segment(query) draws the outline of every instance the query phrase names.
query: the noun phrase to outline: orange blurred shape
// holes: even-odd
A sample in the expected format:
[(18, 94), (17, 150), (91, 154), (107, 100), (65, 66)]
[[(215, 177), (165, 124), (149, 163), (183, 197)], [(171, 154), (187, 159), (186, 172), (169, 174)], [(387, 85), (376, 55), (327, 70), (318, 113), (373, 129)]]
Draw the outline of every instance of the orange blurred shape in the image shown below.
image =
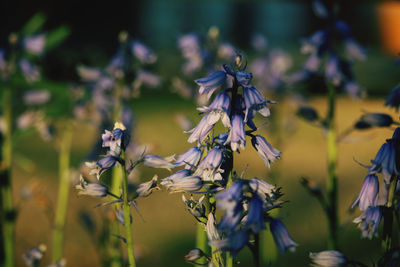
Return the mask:
[(378, 12), (381, 35), (382, 35), (382, 41), (386, 51), (393, 55), (398, 55), (400, 52), (400, 2), (394, 1), (385, 1), (378, 6)]

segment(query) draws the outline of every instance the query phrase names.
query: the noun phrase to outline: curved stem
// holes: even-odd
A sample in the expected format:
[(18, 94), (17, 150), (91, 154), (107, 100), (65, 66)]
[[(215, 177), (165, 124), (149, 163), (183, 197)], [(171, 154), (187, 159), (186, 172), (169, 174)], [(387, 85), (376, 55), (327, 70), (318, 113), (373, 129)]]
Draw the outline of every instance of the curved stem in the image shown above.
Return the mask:
[[(133, 267), (137, 266), (136, 265), (134, 254), (133, 240), (132, 231), (131, 221), (130, 208), (128, 197), (128, 176), (124, 166), (122, 166), (122, 183), (123, 199), (123, 203), (122, 207), (123, 207), (124, 222), (125, 230), (125, 234), (127, 249), (128, 256), (129, 266)], [(121, 159), (125, 161), (125, 151), (121, 151)]]
[(12, 156), (12, 133), (13, 135), (12, 126), (12, 90), (6, 87), (3, 91), (3, 118), (4, 124), (2, 146), (2, 163), (0, 167), (0, 183), (1, 203), (2, 207), (1, 214), (2, 238), (2, 247), (4, 255), (4, 267), (12, 267), (15, 265), (14, 258), (14, 245), (15, 241), (14, 236), (14, 232), (15, 212), (12, 199), (12, 182), (11, 178)]
[(60, 139), (59, 158), (59, 184), (57, 205), (54, 224), (53, 233), (53, 239), (52, 262), (54, 263), (63, 258), (64, 233), (67, 211), (70, 186), (69, 167), (70, 169), (70, 154), (73, 131), (72, 127), (71, 122), (67, 121), (64, 129), (62, 129), (62, 134)]
[(328, 126), (327, 131), (327, 142), (328, 164), (328, 186), (327, 190), (328, 196), (328, 222), (329, 228), (328, 249), (337, 249), (337, 239), (338, 217), (337, 211), (338, 193), (338, 184), (336, 171), (337, 167), (337, 142), (336, 138), (335, 115), (335, 87), (329, 84), (328, 103), (328, 109), (327, 122)]

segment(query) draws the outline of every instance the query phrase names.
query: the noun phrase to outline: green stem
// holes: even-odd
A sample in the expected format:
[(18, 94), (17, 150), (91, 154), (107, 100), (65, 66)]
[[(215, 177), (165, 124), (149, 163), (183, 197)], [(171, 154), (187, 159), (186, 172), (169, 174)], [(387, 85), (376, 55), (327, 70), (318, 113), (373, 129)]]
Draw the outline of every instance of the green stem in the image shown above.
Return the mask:
[(384, 252), (388, 252), (392, 249), (393, 245), (393, 241), (392, 243), (393, 237), (392, 238), (393, 231), (392, 233), (393, 227), (393, 215), (394, 209), (391, 207), (393, 206), (396, 195), (396, 191), (398, 179), (398, 175), (392, 175), (389, 190), (388, 197), (388, 201), (386, 206), (383, 211), (384, 224), (383, 229), (383, 236), (382, 247), (384, 251)]
[(226, 267), (232, 267), (234, 266), (233, 257), (230, 252), (226, 252)]
[(3, 115), (4, 125), (2, 151), (2, 160), (0, 178), (2, 208), (1, 213), (2, 222), (1, 223), (3, 228), (2, 231), (3, 238), (2, 242), (3, 242), (2, 246), (4, 255), (4, 267), (12, 267), (15, 265), (14, 258), (14, 245), (15, 241), (14, 236), (15, 210), (13, 206), (12, 193), (11, 166), (12, 168), (12, 120), (12, 90), (9, 88), (5, 88), (3, 92)]
[(327, 190), (328, 198), (328, 207), (329, 207), (327, 216), (328, 218), (329, 232), (328, 245), (328, 249), (337, 249), (337, 239), (338, 217), (337, 211), (338, 195), (338, 184), (336, 171), (337, 167), (337, 142), (336, 138), (335, 115), (335, 87), (331, 85), (329, 87), (328, 100), (327, 133), (327, 142), (328, 164), (328, 186)]
[[(132, 230), (130, 212), (130, 207), (128, 199), (128, 176), (124, 166), (122, 166), (122, 180), (123, 202), (123, 206), (122, 204), (123, 210), (125, 231), (125, 235), (128, 255), (129, 266), (133, 267), (137, 266), (136, 265), (134, 254), (134, 253)], [(125, 151), (121, 151), (121, 159), (125, 161)]]
[(70, 163), (70, 155), (73, 131), (72, 125), (70, 121), (67, 121), (65, 127), (62, 131), (60, 142), (59, 155), (59, 184), (57, 206), (56, 210), (54, 226), (53, 231), (53, 239), (52, 262), (54, 263), (63, 258), (64, 233), (67, 211), (70, 187), (70, 179), (69, 175)]
[[(209, 248), (208, 243), (207, 234), (205, 230), (204, 226), (202, 223), (198, 223), (197, 225), (196, 240), (196, 248), (201, 249), (204, 253), (208, 254)], [(206, 259), (202, 259), (197, 262), (200, 263), (195, 265), (197, 266), (204, 266), (205, 262), (206, 264)]]

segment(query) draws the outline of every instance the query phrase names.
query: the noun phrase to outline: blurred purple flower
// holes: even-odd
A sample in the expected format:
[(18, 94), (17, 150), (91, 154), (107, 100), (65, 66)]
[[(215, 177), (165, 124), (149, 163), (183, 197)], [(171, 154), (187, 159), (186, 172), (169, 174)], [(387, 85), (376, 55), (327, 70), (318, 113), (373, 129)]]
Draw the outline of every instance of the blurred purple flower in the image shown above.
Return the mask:
[(39, 56), (43, 53), (46, 41), (46, 36), (43, 34), (38, 34), (40, 35), (33, 36), (26, 38), (23, 40), (24, 48), (29, 52), (34, 55)]
[(270, 229), (276, 244), (281, 252), (285, 252), (288, 250), (292, 252), (294, 252), (296, 249), (297, 244), (293, 241), (283, 223), (278, 219), (273, 219), (270, 223)]
[(379, 184), (378, 177), (374, 174), (368, 174), (365, 179), (361, 190), (356, 201), (352, 204), (351, 208), (354, 208), (355, 204), (359, 206), (360, 210), (364, 211), (370, 206), (374, 206), (376, 205), (377, 197), (379, 190)]

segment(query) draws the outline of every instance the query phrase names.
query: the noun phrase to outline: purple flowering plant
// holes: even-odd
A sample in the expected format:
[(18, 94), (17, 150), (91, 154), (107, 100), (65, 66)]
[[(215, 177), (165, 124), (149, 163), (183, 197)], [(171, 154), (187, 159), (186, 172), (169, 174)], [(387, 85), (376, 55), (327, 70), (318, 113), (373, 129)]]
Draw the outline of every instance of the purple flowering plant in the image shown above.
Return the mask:
[[(269, 169), (271, 163), (280, 158), (281, 152), (273, 147), (264, 137), (255, 133), (258, 129), (253, 120), (257, 113), (265, 117), (270, 115), (269, 105), (277, 103), (267, 99), (252, 85), (252, 74), (246, 71), (242, 59), (242, 55), (237, 55), (234, 66), (223, 65), (223, 69), (212, 72), (208, 76), (195, 80), (199, 87), (199, 93), (212, 100), (210, 105), (197, 108), (203, 116), (198, 124), (189, 132), (188, 142), (196, 144), (187, 151), (177, 156), (173, 167), (184, 167), (161, 181), (161, 185), (171, 192), (180, 192), (190, 195), (190, 199), (183, 195), (183, 200), (186, 208), (193, 217), (199, 222), (194, 263), (204, 264), (208, 262), (217, 266), (232, 266), (235, 257), (246, 245), (252, 250), (256, 264), (260, 261), (259, 233), (269, 225), (278, 247), (284, 252), (288, 250), (293, 251), (297, 245), (291, 238), (282, 222), (271, 215), (270, 211), (281, 207), (284, 202), (279, 200), (282, 195), (279, 188), (258, 178), (246, 179), (238, 175), (234, 169), (234, 153), (246, 148), (247, 136)], [(215, 130), (215, 125), (220, 121), (227, 131), (217, 134)], [(225, 215), (219, 219), (216, 211), (222, 211)], [(193, 257), (186, 256), (187, 261)], [(223, 89), (227, 83), (229, 88)]]

